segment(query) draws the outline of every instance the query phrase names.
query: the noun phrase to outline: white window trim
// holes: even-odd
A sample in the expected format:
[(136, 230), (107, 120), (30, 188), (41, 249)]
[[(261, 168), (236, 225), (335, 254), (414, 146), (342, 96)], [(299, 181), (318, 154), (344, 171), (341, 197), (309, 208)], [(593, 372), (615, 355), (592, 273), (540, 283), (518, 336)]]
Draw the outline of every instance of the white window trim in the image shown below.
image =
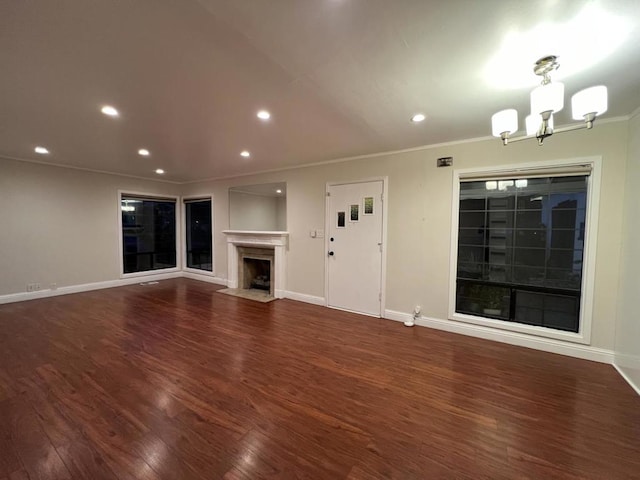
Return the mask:
[[(180, 239), (181, 209), (178, 208), (180, 197), (176, 196), (127, 190), (118, 190), (117, 195), (118, 238), (119, 266), (120, 278), (130, 278), (151, 276), (177, 272), (181, 272), (179, 253), (182, 249)], [(176, 230), (176, 267), (144, 271), (140, 272), (124, 273), (123, 254), (124, 250), (123, 246), (122, 217), (121, 205), (123, 196), (130, 195), (149, 199), (168, 200), (175, 201), (176, 207), (175, 212)]]
[[(451, 320), (543, 337), (583, 344), (590, 344), (591, 340), (595, 275), (596, 252), (602, 156), (545, 161), (468, 169), (458, 169), (453, 172), (451, 237), (449, 291), (449, 307), (448, 318)], [(471, 174), (502, 175), (512, 174), (516, 176), (526, 174), (526, 170), (537, 169), (541, 170), (548, 169), (550, 174), (558, 167), (567, 167), (589, 164), (592, 170), (588, 178), (586, 222), (583, 269), (580, 309), (579, 328), (578, 333), (555, 330), (548, 328), (502, 321), (467, 314), (455, 313), (456, 292), (457, 256), (459, 212), (460, 178)]]
[[(181, 199), (181, 236), (182, 240), (181, 257), (181, 263), (182, 271), (205, 276), (215, 277), (216, 268), (215, 263), (214, 236), (215, 232), (214, 199), (212, 193), (205, 193), (207, 194), (184, 196)], [(186, 203), (195, 200), (211, 200), (211, 222), (212, 236), (211, 240), (212, 264), (212, 271), (209, 271), (187, 267), (187, 256), (186, 221), (187, 217), (186, 212)]]

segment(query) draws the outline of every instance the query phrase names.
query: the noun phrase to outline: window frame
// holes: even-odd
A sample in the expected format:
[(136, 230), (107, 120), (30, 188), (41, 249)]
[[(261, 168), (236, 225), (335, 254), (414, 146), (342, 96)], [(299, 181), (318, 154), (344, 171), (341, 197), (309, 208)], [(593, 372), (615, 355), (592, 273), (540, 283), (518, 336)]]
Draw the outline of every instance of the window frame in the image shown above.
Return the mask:
[[(119, 266), (120, 278), (132, 278), (167, 274), (181, 271), (181, 265), (179, 253), (181, 251), (180, 232), (179, 225), (180, 227), (182, 217), (180, 208), (178, 208), (180, 197), (172, 195), (166, 195), (128, 190), (118, 190), (117, 195), (118, 234), (119, 258)], [(167, 268), (126, 273), (124, 271), (124, 256), (123, 233), (122, 214), (121, 205), (123, 200), (123, 196), (130, 196), (153, 200), (162, 200), (175, 202), (175, 223), (176, 221), (175, 229), (176, 266)]]
[[(453, 170), (452, 189), (452, 208), (451, 229), (448, 319), (455, 321), (539, 337), (590, 345), (591, 339), (595, 278), (596, 248), (598, 228), (598, 220), (602, 156), (543, 161)], [(503, 177), (552, 176), (562, 176), (561, 172), (587, 164), (592, 169), (587, 181), (586, 221), (581, 289), (579, 328), (577, 333), (524, 324), (509, 322), (456, 312), (456, 290), (457, 273), (460, 189), (461, 177), (478, 176), (489, 179)]]
[[(194, 274), (215, 277), (216, 275), (215, 251), (214, 247), (215, 243), (214, 239), (215, 235), (215, 231), (214, 198), (212, 193), (206, 193), (208, 194), (183, 196), (180, 200), (181, 206), (180, 210), (181, 214), (181, 218), (180, 225), (181, 225), (180, 234), (182, 240), (180, 265), (183, 271)], [(186, 221), (187, 217), (186, 212), (186, 204), (198, 200), (211, 202), (211, 229), (212, 233), (211, 238), (211, 252), (212, 271), (191, 268), (187, 266), (187, 261), (188, 257), (187, 250), (187, 230)]]

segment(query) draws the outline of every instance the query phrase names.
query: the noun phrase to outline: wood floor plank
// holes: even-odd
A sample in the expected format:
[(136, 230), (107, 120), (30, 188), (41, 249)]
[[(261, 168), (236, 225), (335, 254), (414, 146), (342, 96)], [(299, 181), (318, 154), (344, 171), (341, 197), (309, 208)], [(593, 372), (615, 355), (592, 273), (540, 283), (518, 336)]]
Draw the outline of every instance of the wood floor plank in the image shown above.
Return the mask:
[(16, 450), (16, 444), (12, 435), (12, 423), (11, 410), (9, 400), (0, 401), (0, 475), (7, 476), (23, 468)]
[(57, 447), (57, 451), (69, 471), (74, 479), (101, 480), (117, 480), (118, 478), (113, 472), (101, 454), (90, 445), (87, 440), (81, 438), (62, 446)]
[(51, 442), (42, 429), (36, 418), (36, 413), (29, 404), (14, 398), (6, 401), (2, 408), (2, 415), (10, 419), (10, 436), (16, 453), (30, 478), (45, 479), (67, 480), (71, 478), (70, 474)]
[(218, 286), (183, 278), (0, 306), (0, 479), (63, 478), (119, 480), (220, 479), (446, 479), (640, 479), (640, 399), (610, 366), (424, 328), (407, 329), (401, 324), (288, 300), (264, 304), (217, 293)]
[(20, 470), (15, 472), (8, 478), (11, 480), (30, 480), (30, 477), (28, 473), (24, 470)]
[(59, 407), (59, 403), (55, 397), (49, 393), (47, 386), (39, 375), (34, 374), (28, 377), (24, 377), (19, 380), (21, 398), (32, 406), (41, 427), (55, 447), (66, 445), (79, 439), (80, 433), (76, 425), (69, 418), (65, 417)]

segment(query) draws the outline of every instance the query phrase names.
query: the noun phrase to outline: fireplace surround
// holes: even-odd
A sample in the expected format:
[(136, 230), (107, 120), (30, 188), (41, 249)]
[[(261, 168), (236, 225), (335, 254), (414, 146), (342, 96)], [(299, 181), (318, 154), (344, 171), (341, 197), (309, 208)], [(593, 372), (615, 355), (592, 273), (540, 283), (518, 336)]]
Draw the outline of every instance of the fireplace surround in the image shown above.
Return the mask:
[(244, 288), (244, 272), (243, 257), (265, 259), (270, 260), (270, 292), (276, 298), (284, 298), (286, 290), (286, 267), (288, 240), (289, 233), (284, 231), (248, 231), (226, 230), (222, 233), (226, 235), (228, 248), (227, 254), (228, 260), (228, 287), (238, 289)]

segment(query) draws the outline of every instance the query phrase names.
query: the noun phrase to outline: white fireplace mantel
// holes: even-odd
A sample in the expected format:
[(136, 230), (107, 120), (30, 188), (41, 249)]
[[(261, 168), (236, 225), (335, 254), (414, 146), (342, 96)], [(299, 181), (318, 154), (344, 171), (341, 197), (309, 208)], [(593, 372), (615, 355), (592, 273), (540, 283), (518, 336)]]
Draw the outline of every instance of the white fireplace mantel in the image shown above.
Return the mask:
[(226, 230), (221, 233), (226, 234), (228, 247), (228, 288), (238, 288), (239, 283), (238, 274), (238, 246), (269, 248), (274, 248), (274, 296), (277, 298), (283, 298), (286, 290), (286, 256), (289, 232), (283, 231), (248, 231)]

